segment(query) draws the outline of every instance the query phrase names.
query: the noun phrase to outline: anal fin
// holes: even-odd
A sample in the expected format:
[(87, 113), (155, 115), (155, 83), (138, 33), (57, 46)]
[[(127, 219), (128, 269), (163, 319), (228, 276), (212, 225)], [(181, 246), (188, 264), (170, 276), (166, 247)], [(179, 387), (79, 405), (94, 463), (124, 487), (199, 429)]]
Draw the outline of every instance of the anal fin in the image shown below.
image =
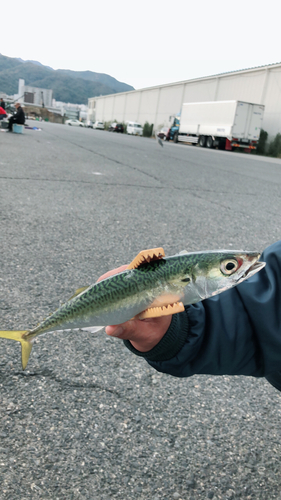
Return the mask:
[(133, 260), (128, 266), (127, 269), (135, 269), (139, 267), (140, 265), (154, 261), (162, 259), (165, 255), (163, 248), (159, 247), (160, 248), (155, 248), (141, 251)]
[(138, 315), (137, 314), (136, 319), (141, 319), (154, 318), (163, 316), (167, 316), (173, 314), (179, 313), (184, 311), (184, 306), (182, 302), (175, 302), (177, 303), (170, 304), (165, 306), (148, 308), (144, 311)]
[(103, 326), (93, 326), (91, 327), (86, 327), (80, 328), (80, 330), (92, 333), (96, 333), (105, 327)]

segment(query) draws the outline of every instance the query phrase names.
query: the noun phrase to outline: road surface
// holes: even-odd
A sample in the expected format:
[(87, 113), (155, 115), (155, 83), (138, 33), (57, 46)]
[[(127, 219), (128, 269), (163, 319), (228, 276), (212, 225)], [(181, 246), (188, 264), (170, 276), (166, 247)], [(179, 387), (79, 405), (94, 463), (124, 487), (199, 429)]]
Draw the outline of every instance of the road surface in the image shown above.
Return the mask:
[[(281, 401), (279, 393), (264, 380), (242, 377), (195, 376), (189, 379), (177, 379), (157, 372), (125, 349), (121, 341), (109, 337), (103, 331), (93, 335), (86, 333), (53, 333), (36, 339), (26, 371), (21, 370), (19, 344), (0, 338), (0, 480), (1, 500), (73, 499), (122, 500), (280, 499)], [(0, 133), (1, 146), (0, 169), (1, 248), (0, 303), (1, 329), (26, 329), (33, 326), (71, 296), (77, 288), (93, 283), (104, 272), (131, 260), (141, 249), (163, 246), (167, 256), (185, 249), (191, 251), (220, 248), (261, 250), (280, 238), (281, 188), (281, 161), (170, 143), (161, 148), (155, 140), (80, 128), (29, 121), (30, 126), (41, 126), (41, 131), (26, 129), (23, 135)]]

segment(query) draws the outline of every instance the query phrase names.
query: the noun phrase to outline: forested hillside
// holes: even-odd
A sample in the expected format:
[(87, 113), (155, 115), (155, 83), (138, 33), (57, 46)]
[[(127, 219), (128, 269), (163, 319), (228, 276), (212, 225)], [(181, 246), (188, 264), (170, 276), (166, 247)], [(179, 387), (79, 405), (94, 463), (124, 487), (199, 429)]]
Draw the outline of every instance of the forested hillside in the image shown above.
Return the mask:
[(76, 104), (87, 104), (89, 97), (104, 95), (133, 90), (133, 87), (125, 83), (120, 82), (107, 74), (97, 73), (90, 71), (54, 70), (35, 61), (24, 61), (20, 59), (6, 57), (0, 54), (0, 92), (12, 95), (18, 92), (18, 84), (19, 78), (24, 79), (26, 85), (49, 89), (53, 89), (53, 98), (59, 101), (68, 102)]

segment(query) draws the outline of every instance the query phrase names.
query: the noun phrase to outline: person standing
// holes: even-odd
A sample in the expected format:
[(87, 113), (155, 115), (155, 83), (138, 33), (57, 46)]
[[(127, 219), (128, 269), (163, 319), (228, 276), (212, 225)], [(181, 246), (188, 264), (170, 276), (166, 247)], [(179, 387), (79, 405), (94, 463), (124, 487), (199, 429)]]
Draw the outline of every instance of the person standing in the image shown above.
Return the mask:
[(0, 107), (4, 108), (2, 109), (5, 110), (5, 102), (2, 97), (0, 100)]
[(25, 121), (25, 115), (20, 103), (16, 103), (15, 105), (16, 109), (17, 110), (15, 114), (9, 118), (9, 120), (8, 131), (12, 132), (12, 128), (14, 123), (23, 125)]

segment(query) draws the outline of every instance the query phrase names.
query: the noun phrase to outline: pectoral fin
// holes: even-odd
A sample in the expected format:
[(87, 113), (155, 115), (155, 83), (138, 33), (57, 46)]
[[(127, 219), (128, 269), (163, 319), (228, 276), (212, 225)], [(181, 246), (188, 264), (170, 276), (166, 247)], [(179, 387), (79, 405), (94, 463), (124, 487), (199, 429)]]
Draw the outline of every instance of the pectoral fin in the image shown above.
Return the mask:
[(150, 249), (141, 251), (133, 260), (128, 266), (127, 269), (135, 269), (139, 267), (141, 265), (153, 261), (162, 259), (165, 255), (164, 249), (160, 247), (158, 248)]
[(29, 332), (27, 331), (0, 331), (0, 337), (17, 341), (21, 343), (22, 365), (23, 370), (26, 368), (31, 350), (32, 350), (32, 344), (33, 346), (32, 340), (25, 340), (24, 335)]
[(163, 316), (167, 316), (173, 314), (179, 313), (184, 311), (184, 306), (182, 302), (179, 302), (175, 303), (160, 307), (155, 307), (149, 308), (144, 311), (138, 315), (137, 314), (136, 319), (141, 319), (154, 318)]

